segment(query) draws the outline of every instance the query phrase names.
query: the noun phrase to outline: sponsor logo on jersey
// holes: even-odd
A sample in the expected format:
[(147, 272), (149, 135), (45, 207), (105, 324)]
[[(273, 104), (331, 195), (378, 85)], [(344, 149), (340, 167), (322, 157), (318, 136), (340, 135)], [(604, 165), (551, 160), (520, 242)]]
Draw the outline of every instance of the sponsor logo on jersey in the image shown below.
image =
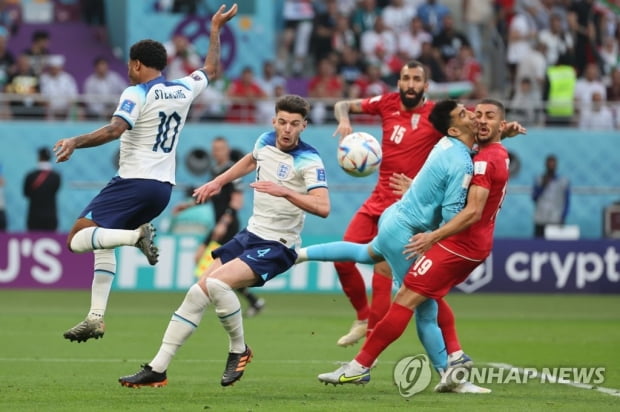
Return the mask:
[(320, 168), (316, 170), (317, 174), (317, 180), (321, 182), (325, 182), (326, 180), (326, 176), (325, 169), (321, 168)]
[(486, 161), (476, 161), (474, 165), (474, 174), (479, 175), (483, 175), (486, 173), (487, 163)]

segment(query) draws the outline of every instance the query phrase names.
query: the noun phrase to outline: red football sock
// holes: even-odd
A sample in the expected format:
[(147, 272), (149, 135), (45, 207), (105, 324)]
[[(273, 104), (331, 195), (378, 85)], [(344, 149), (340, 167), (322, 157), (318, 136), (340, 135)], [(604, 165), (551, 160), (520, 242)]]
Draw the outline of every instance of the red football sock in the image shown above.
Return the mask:
[(361, 275), (354, 262), (336, 262), (334, 265), (338, 274), (339, 279), (345, 294), (349, 299), (352, 305), (356, 311), (358, 320), (366, 320), (369, 316), (369, 311), (368, 302), (364, 280)]
[(438, 308), (438, 324), (441, 330), (446, 346), (447, 353), (450, 354), (462, 349), (461, 347), (456, 330), (455, 319), (453, 312), (451, 308), (443, 298), (437, 300)]
[(355, 359), (362, 365), (366, 367), (371, 367), (383, 350), (402, 335), (406, 328), (413, 314), (412, 310), (406, 307), (396, 303), (392, 303), (387, 313), (376, 325), (373, 332), (367, 339)]
[(392, 279), (388, 277), (374, 272), (372, 280), (372, 299), (370, 307), (370, 313), (368, 323), (367, 337), (369, 336), (375, 325), (383, 318), (390, 308), (392, 292)]

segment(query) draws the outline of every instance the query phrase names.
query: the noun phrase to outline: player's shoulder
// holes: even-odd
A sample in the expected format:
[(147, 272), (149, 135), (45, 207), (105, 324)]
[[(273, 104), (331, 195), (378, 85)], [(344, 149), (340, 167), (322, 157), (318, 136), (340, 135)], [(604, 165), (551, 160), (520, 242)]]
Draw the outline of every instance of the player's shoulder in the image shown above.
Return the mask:
[(256, 141), (255, 147), (259, 149), (268, 146), (276, 146), (276, 138), (275, 131), (271, 131), (269, 132), (265, 132), (259, 135)]

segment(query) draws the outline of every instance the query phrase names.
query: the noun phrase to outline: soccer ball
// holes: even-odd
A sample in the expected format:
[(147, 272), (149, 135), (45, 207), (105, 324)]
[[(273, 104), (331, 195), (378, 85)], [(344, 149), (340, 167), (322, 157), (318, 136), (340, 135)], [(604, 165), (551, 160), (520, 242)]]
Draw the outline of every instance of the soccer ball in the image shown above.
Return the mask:
[(363, 132), (354, 132), (344, 137), (339, 144), (337, 155), (338, 162), (341, 168), (348, 174), (355, 177), (365, 177), (375, 172), (378, 168), (382, 159), (382, 151), (380, 143), (370, 134)]

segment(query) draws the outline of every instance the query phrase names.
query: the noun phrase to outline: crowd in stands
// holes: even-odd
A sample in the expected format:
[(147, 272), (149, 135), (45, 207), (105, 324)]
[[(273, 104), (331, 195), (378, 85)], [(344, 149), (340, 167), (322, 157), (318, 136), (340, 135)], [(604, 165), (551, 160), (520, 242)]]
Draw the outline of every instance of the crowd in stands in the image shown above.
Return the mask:
[[(510, 117), (530, 126), (547, 124), (570, 125), (590, 129), (620, 129), (620, 9), (617, 0), (281, 0), (283, 6), (277, 10), (281, 27), (274, 61), (264, 61), (262, 73), (255, 73), (252, 67), (245, 67), (238, 77), (230, 78), (225, 71), (211, 85), (194, 108), (190, 118), (242, 122), (269, 122), (272, 100), (286, 92), (289, 79), (303, 82), (305, 94), (313, 103), (312, 122), (319, 123), (333, 121), (332, 106), (337, 99), (370, 97), (394, 89), (402, 65), (409, 60), (419, 60), (427, 66), (431, 80), (430, 95), (436, 97), (450, 96), (469, 101), (489, 96), (503, 99), (510, 109)], [(30, 49), (13, 57), (6, 46), (19, 24), (19, 0), (0, 0), (0, 86), (4, 92), (23, 97), (8, 101), (0, 115), (7, 117), (31, 116), (93, 118), (109, 116), (117, 100), (92, 98), (98, 96), (117, 96), (126, 85), (125, 80), (108, 69), (105, 59), (93, 55), (93, 72), (83, 86), (83, 95), (79, 95), (72, 74), (64, 70), (62, 56), (49, 55), (49, 38), (44, 31), (35, 33)], [(183, 35), (174, 35), (165, 45), (169, 55), (167, 78), (178, 78), (201, 66), (203, 58)], [(193, 13), (199, 10), (200, 1), (167, 0), (156, 2), (160, 12)], [(105, 23), (100, 10), (93, 10), (92, 2), (62, 1), (62, 3), (90, 4), (83, 18), (99, 26)]]

